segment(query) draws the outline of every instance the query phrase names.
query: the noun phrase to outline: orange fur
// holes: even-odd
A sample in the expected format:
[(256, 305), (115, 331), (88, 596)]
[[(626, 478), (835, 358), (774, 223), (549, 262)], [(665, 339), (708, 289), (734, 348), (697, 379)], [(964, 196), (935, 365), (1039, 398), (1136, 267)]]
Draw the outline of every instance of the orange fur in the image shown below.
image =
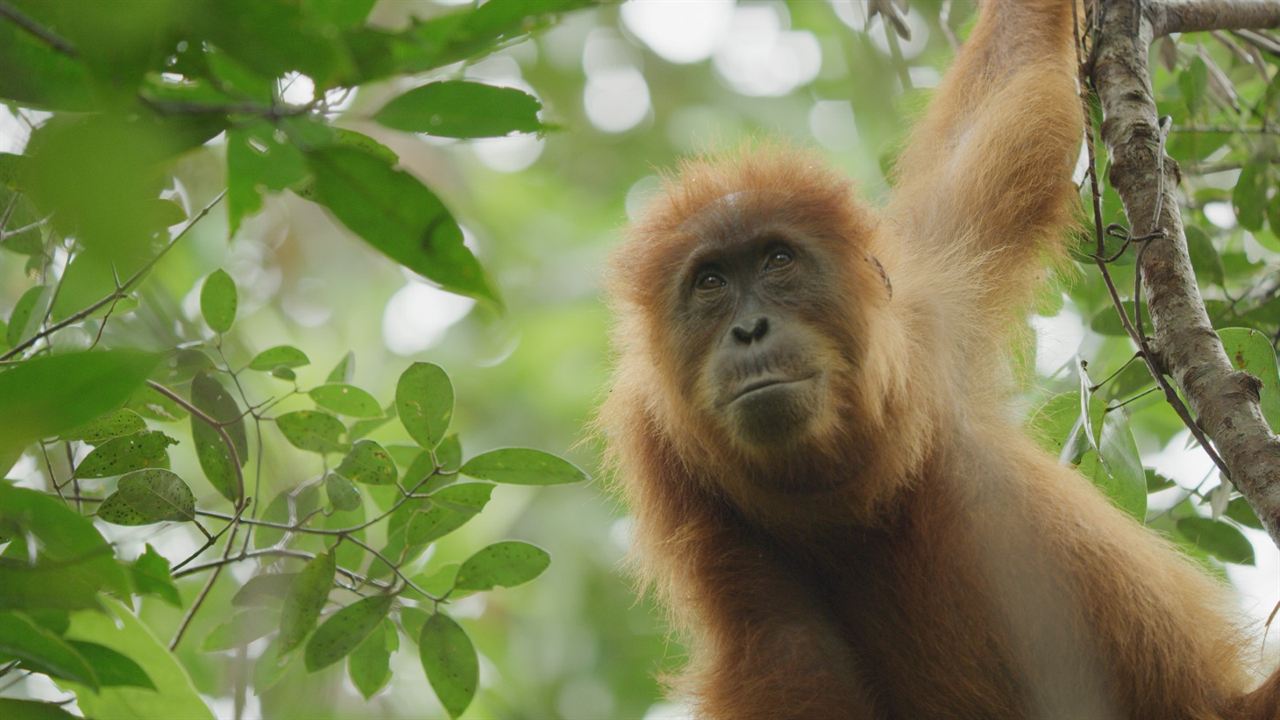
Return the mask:
[[(1034, 446), (1010, 415), (1003, 352), (1033, 290), (1039, 264), (1061, 254), (1060, 232), (1072, 208), (1069, 175), (1081, 137), (1068, 0), (991, 0), (900, 160), (894, 200), (878, 213), (853, 201), (849, 184), (808, 154), (777, 145), (751, 148), (725, 159), (697, 159), (683, 165), (616, 255), (610, 290), (618, 313), (616, 383), (599, 416), (613, 465), (636, 517), (638, 572), (656, 588), (690, 642), (692, 662), (675, 686), (707, 718), (1149, 718), (1153, 720), (1275, 718), (1280, 681), (1274, 679), (1248, 697), (1244, 636), (1231, 621), (1227, 593), (1167, 544), (1112, 507), (1088, 482)], [(706, 374), (683, 360), (678, 285), (707, 227), (782, 228), (838, 260), (840, 307), (814, 309), (824, 339), (812, 351), (831, 372), (835, 402), (801, 445), (770, 452), (743, 443), (706, 409)], [(873, 257), (893, 283), (890, 294)]]

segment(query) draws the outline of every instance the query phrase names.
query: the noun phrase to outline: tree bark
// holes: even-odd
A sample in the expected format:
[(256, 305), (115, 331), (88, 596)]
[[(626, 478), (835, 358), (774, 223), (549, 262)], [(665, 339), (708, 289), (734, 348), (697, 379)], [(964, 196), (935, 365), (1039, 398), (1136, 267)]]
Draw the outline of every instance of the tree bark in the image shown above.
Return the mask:
[(1179, 179), (1178, 166), (1164, 151), (1148, 65), (1148, 45), (1160, 33), (1218, 28), (1236, 28), (1280, 23), (1280, 0), (1100, 0), (1100, 18), (1091, 77), (1103, 110), (1102, 136), (1110, 158), (1109, 181), (1121, 197), (1133, 237), (1153, 236), (1138, 255), (1153, 330), (1152, 347), (1161, 366), (1182, 391), (1200, 426), (1219, 452), (1234, 483), (1257, 514), (1274, 542), (1280, 547), (1280, 440), (1266, 423), (1259, 408), (1260, 381), (1233, 367), (1207, 315), (1188, 255), (1176, 191)]
[(1152, 26), (1152, 34), (1157, 37), (1175, 33), (1217, 30), (1262, 29), (1280, 26), (1280, 0), (1159, 0), (1144, 4), (1144, 10)]

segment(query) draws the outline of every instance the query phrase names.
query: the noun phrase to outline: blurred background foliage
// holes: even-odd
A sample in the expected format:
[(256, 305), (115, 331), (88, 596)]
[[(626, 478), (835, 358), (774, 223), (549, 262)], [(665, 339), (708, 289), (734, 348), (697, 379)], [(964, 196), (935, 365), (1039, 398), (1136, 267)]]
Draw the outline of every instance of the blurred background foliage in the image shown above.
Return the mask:
[[(502, 303), (446, 292), (364, 243), (314, 199), (313, 188), (265, 180), (239, 199), (222, 201), (166, 254), (106, 322), (100, 314), (52, 336), (56, 352), (101, 346), (162, 351), (212, 341), (199, 307), (202, 278), (223, 267), (239, 290), (236, 328), (220, 344), (233, 367), (280, 343), (305, 348), (313, 364), (296, 369), (300, 385), (314, 386), (351, 350), (355, 355), (354, 382), (385, 402), (404, 368), (416, 359), (437, 363), (451, 374), (458, 398), (453, 421), (467, 455), (518, 444), (560, 453), (596, 475), (599, 446), (588, 425), (609, 380), (609, 315), (599, 293), (608, 251), (680, 157), (771, 136), (818, 148), (874, 201), (885, 198), (895, 150), (972, 22), (974, 6), (962, 0), (914, 0), (896, 16), (910, 37), (898, 37), (864, 0), (641, 2), (580, 8), (487, 47), (419, 63), (400, 46), (375, 54), (353, 38), (361, 26), (401, 35), (472, 8), (424, 0), (380, 0), (346, 17), (343, 2), (143, 2), (122, 6), (4, 2), (72, 43), (98, 75), (83, 83), (78, 63), (56, 60), (30, 73), (46, 45), (1, 12), (0, 153), (43, 156), (18, 190), (13, 161), (0, 164), (10, 211), (0, 243), (0, 317), (9, 321), (27, 289), (66, 277), (48, 318), (64, 319), (114, 289), (110, 268), (138, 267), (149, 254), (136, 240), (197, 213), (228, 187), (228, 132), (289, 118), (191, 112), (151, 63), (159, 52), (177, 73), (198, 45), (226, 50), (214, 69), (232, 85), (377, 140), (445, 203)], [(520, 538), (548, 549), (552, 565), (537, 582), (452, 603), (480, 653), (480, 689), (468, 718), (678, 718), (682, 709), (661, 700), (655, 676), (680, 664), (683, 652), (647, 599), (637, 599), (624, 570), (630, 522), (600, 476), (591, 483), (557, 488), (504, 487), (477, 519), (436, 544), (422, 561), (434, 568), (502, 538)], [(1111, 309), (1082, 232), (1080, 262), (1053, 276), (1032, 317), (1018, 359), (1020, 404), (1047, 444), (1093, 476), (1122, 504), (1239, 586), (1245, 612), (1264, 618), (1275, 600), (1276, 553), (1246, 508), (1225, 488), (1158, 392), (1131, 400), (1152, 386)], [(1255, 330), (1235, 338), (1264, 384), (1264, 408), (1280, 408), (1273, 346), (1280, 333), (1280, 204), (1277, 185), (1280, 44), (1270, 35), (1217, 33), (1158, 42), (1154, 84), (1161, 113), (1173, 117), (1168, 150), (1182, 166), (1188, 242), (1214, 325)], [(215, 587), (177, 655), (199, 693), (219, 717), (443, 717), (411, 645), (401, 642), (388, 688), (365, 702), (338, 666), (309, 675), (296, 663), (274, 682), (253, 675), (261, 641), (242, 652), (203, 653), (198, 643), (227, 618), (231, 595), (253, 572), (245, 562)], [(441, 78), (523, 89), (541, 102), (541, 131), (494, 138), (456, 139), (390, 129), (374, 119), (383, 104), (413, 88)], [(122, 558), (133, 559), (150, 543), (174, 563), (198, 548), (203, 538), (183, 525), (111, 526), (97, 523)], [(315, 463), (267, 428), (262, 447), (263, 501), (314, 477)], [(148, 596), (138, 603), (140, 617), (161, 638), (173, 634), (182, 611)], [(28, 451), (6, 475), (40, 489), (59, 467)], [(5, 696), (62, 700), (66, 694), (38, 674), (5, 689)], [(201, 477), (185, 435), (171, 453), (175, 473)], [(91, 132), (57, 131), (92, 106), (109, 113)], [(1079, 430), (1082, 387), (1103, 448), (1090, 447)], [(134, 88), (172, 112), (140, 113), (131, 92), (114, 95), (103, 87)], [(1132, 249), (1110, 266), (1118, 287), (1132, 289)], [(1104, 223), (1126, 224), (1115, 192), (1104, 191)], [(280, 394), (280, 380), (246, 378), (254, 398)], [(66, 262), (75, 232), (81, 257), (102, 255), (105, 262)], [(156, 27), (169, 28), (182, 43), (156, 48)], [(202, 583), (187, 577), (177, 585), (188, 606)], [(208, 483), (192, 482), (198, 501), (218, 498)], [(288, 24), (300, 9), (329, 23)]]

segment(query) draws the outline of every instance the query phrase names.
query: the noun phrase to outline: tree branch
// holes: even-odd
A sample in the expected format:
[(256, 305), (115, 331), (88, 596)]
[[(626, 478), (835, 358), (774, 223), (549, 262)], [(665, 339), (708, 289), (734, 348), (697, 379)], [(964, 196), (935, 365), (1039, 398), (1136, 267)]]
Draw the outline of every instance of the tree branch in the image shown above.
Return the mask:
[[(1103, 110), (1102, 136), (1111, 160), (1108, 178), (1122, 199), (1133, 236), (1152, 236), (1138, 259), (1154, 334), (1151, 344), (1158, 355), (1160, 368), (1174, 379), (1197, 418), (1197, 423), (1212, 441), (1226, 465), (1232, 480), (1262, 521), (1273, 541), (1280, 547), (1280, 442), (1262, 417), (1259, 404), (1260, 381), (1234, 368), (1209, 320), (1190, 263), (1175, 190), (1180, 179), (1177, 164), (1165, 156), (1147, 62), (1148, 49), (1157, 32), (1150, 16), (1160, 14), (1153, 3), (1145, 14), (1142, 0), (1100, 0), (1102, 15), (1097, 34), (1091, 78)], [(1208, 18), (1209, 8), (1232, 7), (1213, 17), (1245, 23), (1265, 16), (1267, 9), (1280, 16), (1280, 3), (1251, 0), (1165, 0), (1163, 13), (1180, 12), (1184, 18)], [(1208, 29), (1190, 26), (1189, 20), (1184, 25), (1163, 24), (1162, 28)]]
[(1151, 35), (1155, 38), (1175, 33), (1221, 30), (1262, 29), (1280, 27), (1280, 3), (1276, 0), (1158, 0), (1142, 4), (1151, 27)]

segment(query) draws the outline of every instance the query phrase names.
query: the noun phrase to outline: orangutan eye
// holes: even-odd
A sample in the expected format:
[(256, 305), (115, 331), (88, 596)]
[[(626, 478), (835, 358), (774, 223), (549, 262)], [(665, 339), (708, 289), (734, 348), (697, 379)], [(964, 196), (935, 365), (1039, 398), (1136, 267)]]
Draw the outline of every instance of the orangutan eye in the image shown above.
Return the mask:
[(727, 282), (723, 276), (716, 272), (712, 271), (702, 271), (697, 277), (695, 281), (695, 287), (700, 290), (717, 290), (726, 286)]
[(770, 252), (764, 268), (767, 271), (780, 269), (789, 265), (795, 260), (792, 251), (784, 247), (774, 248), (771, 252)]

